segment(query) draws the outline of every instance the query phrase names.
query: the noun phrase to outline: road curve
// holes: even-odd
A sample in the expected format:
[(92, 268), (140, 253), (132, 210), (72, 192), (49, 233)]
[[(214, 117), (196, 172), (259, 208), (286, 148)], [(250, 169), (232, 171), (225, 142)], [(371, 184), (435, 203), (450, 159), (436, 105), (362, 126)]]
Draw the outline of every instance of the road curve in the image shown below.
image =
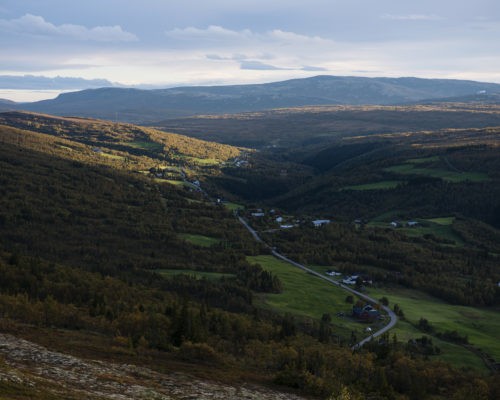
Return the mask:
[[(297, 262), (292, 260), (276, 251), (275, 249), (266, 244), (270, 249), (273, 256), (284, 261), (309, 273), (333, 284), (338, 287), (363, 299), (372, 303), (378, 303), (383, 310), (386, 311), (390, 319), (389, 323), (381, 329), (375, 332), (371, 335), (352, 346), (351, 349), (354, 350), (361, 348), (366, 343), (390, 330), (397, 323), (397, 317), (393, 310), (392, 310), (387, 306), (381, 304), (376, 300), (369, 296), (343, 284), (327, 277)], [(237, 216), (238, 219), (252, 235), (257, 242), (265, 243), (258, 234), (241, 216)]]

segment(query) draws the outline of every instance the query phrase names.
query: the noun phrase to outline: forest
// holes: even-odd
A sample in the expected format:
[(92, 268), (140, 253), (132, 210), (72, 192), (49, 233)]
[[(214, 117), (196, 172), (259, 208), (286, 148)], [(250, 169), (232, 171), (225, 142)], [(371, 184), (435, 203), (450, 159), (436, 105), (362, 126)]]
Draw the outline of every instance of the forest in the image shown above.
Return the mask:
[[(249, 210), (298, 189), (299, 183), (314, 185), (309, 177), (320, 175), (316, 166), (249, 152), (248, 167), (236, 167), (231, 159), (241, 155), (241, 149), (178, 137), (134, 126), (18, 113), (1, 115), (0, 140), (0, 308), (2, 330), (22, 336), (30, 331), (47, 333), (62, 328), (70, 338), (84, 334), (104, 355), (108, 339), (115, 348), (106, 357), (124, 362), (145, 364), (154, 369), (181, 368), (205, 376), (209, 370), (230, 383), (245, 380), (283, 387), (315, 398), (390, 399), (491, 399), (500, 397), (498, 374), (460, 368), (429, 357), (436, 350), (425, 322), (414, 342), (401, 341), (392, 333), (353, 353), (349, 337), (338, 339), (335, 319), (327, 313), (320, 319), (307, 318), (260, 307), (257, 297), (267, 294), (280, 295), (285, 286), (277, 275), (250, 261), (248, 257), (269, 254), (269, 248), (253, 239), (219, 197), (245, 202)], [(404, 232), (370, 225), (368, 219), (381, 209), (363, 212), (366, 223), (353, 225), (349, 208), (352, 198), (334, 201), (344, 218), (320, 229), (304, 225), (290, 230), (264, 233), (264, 240), (300, 262), (323, 265), (339, 264), (342, 272), (364, 272), (380, 283), (421, 290), (454, 304), (499, 307), (497, 235), (489, 203), (475, 213), (459, 207), (458, 201), (474, 201), (475, 192), (491, 193), (491, 204), (495, 204), (498, 172), (478, 169), (474, 147), (463, 151), (448, 154), (447, 160), (458, 168), (488, 173), (488, 181), (457, 183), (456, 193), (461, 193), (467, 185), (475, 185), (470, 196), (458, 196), (453, 227), (467, 245), (452, 244), (437, 236), (411, 237)], [(214, 197), (186, 185), (174, 185), (147, 171), (165, 165), (182, 168), (201, 181)], [(247, 198), (225, 182), (241, 179), (272, 187), (281, 179), (283, 186), (265, 189), (262, 195)], [(404, 163), (408, 156), (404, 149), (387, 162), (373, 159), (373, 174), (394, 174), (383, 169)], [(362, 183), (363, 167), (357, 164), (336, 184), (337, 188)], [(420, 194), (456, 190), (443, 180), (419, 183)], [(427, 212), (411, 206), (400, 217), (437, 217), (444, 211), (436, 208)], [(300, 213), (301, 219), (314, 215), (301, 200), (282, 213)], [(185, 162), (186, 157), (219, 160), (219, 166), (208, 168)], [(375, 202), (377, 194), (367, 190), (357, 210)], [(380, 196), (397, 198), (398, 192), (413, 185), (408, 183), (391, 191), (382, 190)], [(442, 158), (419, 165), (431, 169), (442, 168)], [(488, 149), (483, 157), (493, 169), (497, 159)], [(434, 157), (434, 149), (424, 149), (419, 158)], [(53, 347), (68, 350), (65, 343), (51, 343)], [(200, 236), (212, 239), (203, 245), (196, 241)], [(70, 350), (85, 356), (85, 347)], [(196, 273), (220, 274), (208, 279)], [(330, 207), (318, 194), (317, 203)], [(353, 195), (348, 190), (338, 192), (340, 196)], [(94, 150), (97, 146), (110, 157)]]

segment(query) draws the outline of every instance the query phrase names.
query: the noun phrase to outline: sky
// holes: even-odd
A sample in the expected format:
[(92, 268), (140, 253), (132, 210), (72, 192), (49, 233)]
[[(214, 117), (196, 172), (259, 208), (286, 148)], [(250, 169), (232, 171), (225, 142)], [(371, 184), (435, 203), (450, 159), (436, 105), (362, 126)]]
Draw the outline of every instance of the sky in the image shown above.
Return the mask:
[(325, 74), (332, 75), (443, 78), (467, 79), (500, 83), (500, 2), (496, 0), (311, 0), (304, 1), (290, 0), (91, 0), (79, 1), (57, 0), (0, 0), (0, 75), (22, 75), (78, 77), (89, 79), (105, 79), (127, 85), (147, 85), (162, 86), (260, 83)]

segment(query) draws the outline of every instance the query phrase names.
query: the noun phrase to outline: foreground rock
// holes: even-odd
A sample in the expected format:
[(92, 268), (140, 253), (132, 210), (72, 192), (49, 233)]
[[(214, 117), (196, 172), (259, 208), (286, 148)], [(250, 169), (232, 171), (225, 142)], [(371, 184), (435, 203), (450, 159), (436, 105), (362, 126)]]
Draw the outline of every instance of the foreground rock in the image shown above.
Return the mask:
[(226, 384), (205, 381), (180, 373), (162, 374), (145, 368), (127, 364), (117, 364), (92, 360), (84, 360), (65, 354), (52, 351), (28, 341), (4, 334), (0, 334), (0, 382), (7, 383), (33, 389), (42, 388), (44, 392), (69, 398), (134, 400), (139, 399), (163, 399), (167, 400), (194, 399), (206, 400), (219, 399), (300, 400), (304, 398), (295, 395), (281, 393), (262, 387), (247, 384), (237, 388)]

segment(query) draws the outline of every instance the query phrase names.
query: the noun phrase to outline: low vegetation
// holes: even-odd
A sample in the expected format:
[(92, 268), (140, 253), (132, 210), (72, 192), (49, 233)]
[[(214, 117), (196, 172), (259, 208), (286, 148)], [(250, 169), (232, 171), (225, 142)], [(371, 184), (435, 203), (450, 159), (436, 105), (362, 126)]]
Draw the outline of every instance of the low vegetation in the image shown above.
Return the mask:
[[(154, 369), (180, 369), (230, 382), (248, 381), (279, 385), (319, 398), (388, 398), (395, 399), (496, 398), (500, 393), (498, 375), (486, 375), (481, 356), (496, 358), (500, 355), (495, 339), (500, 292), (497, 203), (499, 173), (495, 129), (456, 133), (457, 142), (444, 146), (452, 133), (412, 134), (406, 147), (401, 136), (355, 139), (364, 145), (350, 148), (347, 159), (328, 161), (328, 154), (341, 154), (340, 148), (304, 148), (301, 158), (290, 159), (295, 153), (254, 153), (129, 125), (17, 113), (1, 114), (0, 141), (0, 311), (2, 330), (89, 358), (128, 364), (136, 362)], [(338, 288), (271, 257), (267, 247), (253, 239), (233, 215), (244, 206), (247, 211), (264, 208), (266, 216), (253, 222), (267, 243), (296, 260), (326, 273), (326, 269), (363, 276), (356, 284), (396, 308), (402, 320), (394, 331), (353, 353), (349, 346), (364, 334), (364, 326), (347, 315), (356, 301)], [(449, 181), (429, 176), (402, 176), (386, 168), (406, 164), (432, 170), (456, 170), (488, 175), (489, 181)], [(29, 398), (34, 392), (3, 382), (3, 389)], [(388, 227), (393, 216), (420, 224), (414, 227)], [(298, 226), (280, 230), (277, 214)], [(328, 217), (332, 222), (316, 229), (309, 221)], [(323, 151), (322, 164), (304, 163)], [(462, 368), (468, 363), (478, 369)]]

